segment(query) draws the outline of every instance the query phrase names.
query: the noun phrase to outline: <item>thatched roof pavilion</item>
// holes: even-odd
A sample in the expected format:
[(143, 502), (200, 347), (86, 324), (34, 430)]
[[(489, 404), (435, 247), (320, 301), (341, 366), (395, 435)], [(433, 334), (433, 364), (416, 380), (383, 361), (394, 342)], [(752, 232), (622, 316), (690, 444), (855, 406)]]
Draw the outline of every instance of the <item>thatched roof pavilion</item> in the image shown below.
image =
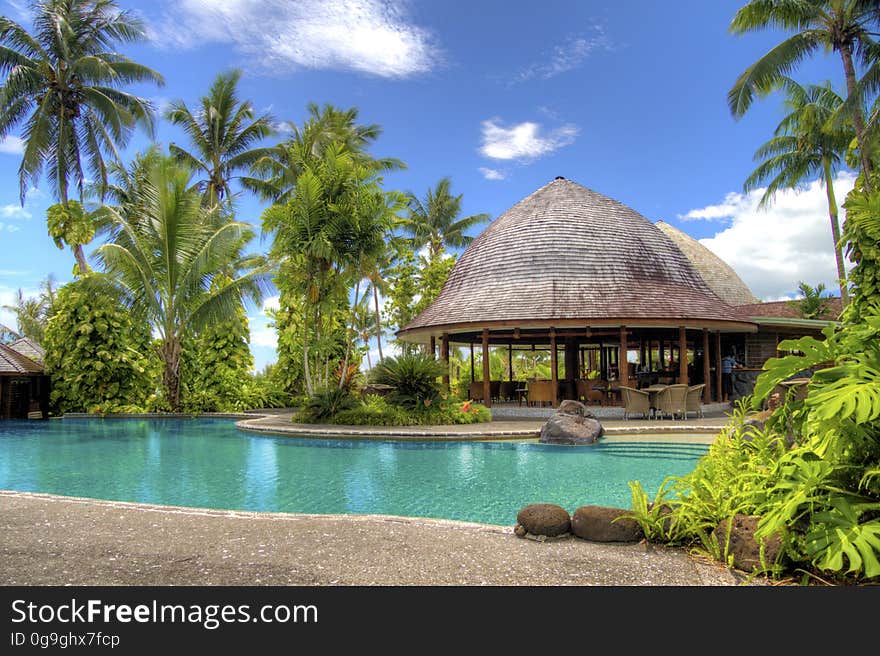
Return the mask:
[[(557, 344), (564, 344), (566, 377), (573, 387), (572, 373), (584, 368), (578, 364), (579, 353), (585, 346), (599, 343), (603, 370), (607, 370), (604, 347), (614, 342), (616, 363), (626, 363), (629, 348), (647, 348), (648, 358), (656, 344), (663, 364), (665, 345), (679, 347), (678, 379), (688, 381), (687, 359), (681, 356), (689, 340), (708, 355), (710, 332), (715, 334), (715, 361), (720, 361), (721, 333), (755, 332), (757, 326), (714, 292), (672, 238), (638, 212), (615, 200), (559, 176), (500, 215), (468, 247), (457, 262), (437, 300), (397, 333), (401, 340), (432, 345), (441, 339), (441, 354), (448, 358), (449, 343), (483, 344), (484, 399), (489, 402), (488, 345), (550, 347), (555, 389)], [(619, 367), (619, 384), (632, 384), (630, 366)], [(703, 379), (709, 383), (710, 357), (704, 357)]]

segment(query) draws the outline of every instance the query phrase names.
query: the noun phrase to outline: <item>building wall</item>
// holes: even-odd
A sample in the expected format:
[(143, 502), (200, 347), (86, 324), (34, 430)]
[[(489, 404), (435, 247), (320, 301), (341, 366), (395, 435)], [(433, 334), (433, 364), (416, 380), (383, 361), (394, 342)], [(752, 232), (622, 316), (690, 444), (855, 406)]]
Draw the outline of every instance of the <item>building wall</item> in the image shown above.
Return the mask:
[(778, 357), (777, 346), (780, 340), (779, 334), (775, 331), (767, 331), (762, 329), (755, 333), (750, 333), (745, 335), (745, 359), (744, 366), (747, 368), (761, 368), (766, 360), (772, 357)]

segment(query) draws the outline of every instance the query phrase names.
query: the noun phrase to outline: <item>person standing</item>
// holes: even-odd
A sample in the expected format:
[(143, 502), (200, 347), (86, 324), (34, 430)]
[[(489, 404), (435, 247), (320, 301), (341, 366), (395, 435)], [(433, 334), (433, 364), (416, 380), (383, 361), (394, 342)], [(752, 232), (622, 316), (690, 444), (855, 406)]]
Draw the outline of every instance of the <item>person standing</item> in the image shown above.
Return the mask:
[(729, 401), (732, 393), (732, 372), (738, 365), (733, 354), (730, 353), (721, 360), (722, 386), (722, 400), (725, 402)]

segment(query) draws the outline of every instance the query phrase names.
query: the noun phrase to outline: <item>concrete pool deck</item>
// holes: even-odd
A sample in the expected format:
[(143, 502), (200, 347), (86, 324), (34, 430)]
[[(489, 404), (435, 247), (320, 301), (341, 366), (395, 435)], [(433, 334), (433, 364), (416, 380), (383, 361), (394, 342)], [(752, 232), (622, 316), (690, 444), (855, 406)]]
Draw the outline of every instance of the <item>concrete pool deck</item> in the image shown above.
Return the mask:
[(0, 585), (15, 586), (171, 585), (386, 586), (765, 586), (761, 579), (754, 580), (709, 559), (659, 545), (586, 542), (574, 537), (541, 542), (516, 537), (510, 527), (440, 520), (360, 515), (315, 515), (224, 511), (105, 501), (0, 490)]

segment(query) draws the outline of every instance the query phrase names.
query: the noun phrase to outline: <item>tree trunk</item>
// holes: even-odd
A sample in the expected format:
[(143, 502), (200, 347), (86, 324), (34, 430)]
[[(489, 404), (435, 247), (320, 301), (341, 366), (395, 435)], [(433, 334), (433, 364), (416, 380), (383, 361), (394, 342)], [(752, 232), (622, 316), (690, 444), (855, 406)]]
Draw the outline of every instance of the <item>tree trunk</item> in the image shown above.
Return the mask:
[(829, 159), (825, 156), (823, 163), (826, 191), (828, 201), (829, 213), (834, 244), (834, 250), (838, 274), (842, 306), (845, 308), (848, 303), (848, 296), (846, 280), (846, 274), (842, 250), (840, 243), (841, 239), (838, 208), (833, 188), (833, 181), (831, 168)]
[(381, 340), (382, 328), (377, 287), (375, 280), (373, 286), (374, 306), (375, 310), (376, 328), (376, 332), (378, 351), (379, 362), (383, 361), (382, 344)]
[(166, 398), (171, 408), (172, 412), (179, 412), (180, 408), (180, 379), (179, 372), (181, 353), (181, 346), (178, 340), (174, 337), (168, 337), (164, 342), (162, 346), (162, 356), (164, 364), (163, 379), (163, 384), (166, 394)]
[[(861, 163), (864, 173), (864, 186), (866, 191), (871, 192), (871, 184), (869, 177), (872, 172), (872, 167), (864, 135), (865, 125), (861, 101), (855, 103), (853, 114), (853, 124), (855, 128)], [(840, 48), (840, 52), (844, 67), (848, 98), (854, 98), (857, 94), (857, 83), (855, 70), (852, 59), (852, 45), (847, 45)]]
[[(80, 274), (84, 276), (89, 272), (89, 267), (81, 244), (72, 244), (71, 246)], [(58, 178), (58, 187), (60, 203), (67, 213), (69, 211), (68, 187), (66, 179)]]
[(346, 348), (344, 360), (340, 376), (338, 388), (343, 390), (348, 378), (348, 367), (351, 349), (351, 344), (353, 340), (351, 328), (355, 322), (356, 309), (358, 304), (359, 298), (360, 278), (358, 278), (355, 289), (355, 293), (351, 311), (349, 325), (346, 329)]

